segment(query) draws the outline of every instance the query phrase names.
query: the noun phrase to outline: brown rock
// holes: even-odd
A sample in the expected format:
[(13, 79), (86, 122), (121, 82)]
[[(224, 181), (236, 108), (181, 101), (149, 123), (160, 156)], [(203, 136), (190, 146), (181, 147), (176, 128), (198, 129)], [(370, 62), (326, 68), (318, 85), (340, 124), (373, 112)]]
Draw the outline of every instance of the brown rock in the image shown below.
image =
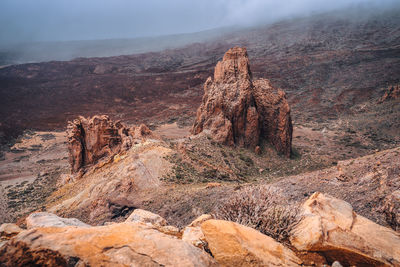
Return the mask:
[(163, 218), (157, 214), (144, 210), (140, 209), (135, 209), (126, 220), (126, 222), (137, 222), (148, 223), (155, 226), (165, 226), (167, 225), (167, 221)]
[(291, 150), (292, 128), (290, 113), (290, 109), (285, 94), (282, 90), (273, 88), (267, 80), (261, 80), (253, 82), (246, 48), (234, 47), (226, 52), (222, 61), (218, 62), (215, 68), (214, 75), (214, 81), (210, 76), (204, 84), (204, 94), (202, 103), (197, 112), (197, 116), (192, 131), (193, 134), (198, 134), (204, 131), (209, 132), (214, 140), (221, 143), (229, 145), (235, 145), (254, 148), (259, 144), (260, 138), (264, 138), (270, 141), (280, 153), (290, 156)]
[(269, 141), (275, 148), (275, 149), (289, 158), (291, 154), (292, 132), (292, 122), (290, 114), (290, 108), (284, 91), (278, 88), (273, 88), (269, 80), (263, 79), (254, 81), (254, 94), (260, 118), (260, 125), (261, 137)]
[(208, 220), (201, 225), (201, 227), (210, 250), (216, 261), (222, 266), (299, 266), (302, 262), (292, 251), (273, 239), (253, 229), (233, 222), (218, 220)]
[(317, 192), (312, 195), (303, 205), (303, 218), (293, 231), (290, 240), (293, 246), (300, 251), (312, 251), (321, 253), (330, 261), (338, 260), (346, 266), (400, 266), (400, 235), (388, 228), (378, 225), (371, 221), (363, 217), (356, 214), (349, 203)]
[(208, 184), (207, 182), (206, 188), (208, 189), (217, 187), (221, 187), (222, 186), (221, 183), (215, 182), (209, 182)]
[(208, 251), (208, 245), (205, 239), (205, 237), (201, 229), (201, 224), (208, 220), (213, 219), (212, 215), (207, 214), (203, 214), (190, 223), (187, 227), (184, 228), (182, 235), (182, 240), (191, 244), (197, 247), (205, 250)]
[(135, 128), (129, 128), (122, 123), (118, 121), (115, 123), (110, 120), (108, 116), (104, 115), (98, 115), (87, 119), (81, 116), (73, 121), (68, 123), (67, 135), (68, 139), (68, 146), (71, 168), (73, 173), (76, 173), (86, 166), (95, 164), (102, 158), (111, 157), (121, 152), (125, 151), (131, 147), (135, 139), (142, 139), (152, 135), (151, 130), (143, 124)]
[(394, 85), (396, 86), (392, 86), (388, 87), (384, 94), (378, 102), (381, 103), (386, 102), (384, 101), (398, 99), (400, 98), (400, 86), (398, 85)]
[(107, 156), (111, 156), (120, 152), (124, 137), (128, 135), (129, 130), (124, 127), (121, 123), (114, 124), (107, 116), (95, 116), (87, 119), (83, 117), (80, 117), (72, 122), (69, 122), (67, 131), (68, 141), (68, 146), (70, 157), (70, 161), (72, 172), (77, 172), (84, 166), (97, 163), (99, 159)]
[(217, 266), (213, 258), (203, 251), (175, 237), (163, 234), (149, 225), (141, 223), (117, 223), (112, 225), (87, 228), (68, 227), (58, 228), (50, 227), (23, 231), (0, 248), (0, 266), (6, 266)]
[(9, 239), (14, 236), (20, 233), (22, 230), (18, 225), (11, 223), (5, 223), (1, 225), (0, 226), (0, 240), (5, 239)]
[(197, 118), (192, 130), (195, 135), (205, 130), (209, 130), (214, 140), (229, 145), (234, 145), (254, 147), (258, 144), (259, 140), (258, 116), (254, 99), (252, 92), (253, 85), (252, 85), (250, 68), (246, 48), (235, 47), (226, 52), (222, 61), (218, 62), (214, 74), (214, 81), (209, 77), (204, 86), (204, 94), (202, 103), (197, 113)]
[(381, 211), (384, 213), (387, 222), (394, 230), (399, 231), (400, 231), (400, 190), (396, 190), (387, 196), (384, 200)]
[(45, 212), (34, 212), (29, 215), (26, 219), (26, 225), (28, 229), (36, 228), (41, 227), (64, 227), (68, 226), (83, 227), (91, 227), (90, 225), (86, 224), (75, 218), (62, 218), (54, 214)]

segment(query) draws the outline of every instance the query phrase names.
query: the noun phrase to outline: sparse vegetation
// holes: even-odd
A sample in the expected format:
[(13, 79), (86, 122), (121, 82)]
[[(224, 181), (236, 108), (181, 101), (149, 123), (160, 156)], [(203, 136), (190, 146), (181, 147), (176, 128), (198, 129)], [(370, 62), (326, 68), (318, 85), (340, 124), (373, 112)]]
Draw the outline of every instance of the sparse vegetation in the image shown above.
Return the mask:
[(242, 189), (219, 206), (215, 214), (217, 218), (231, 221), (254, 228), (267, 235), (281, 242), (287, 242), (290, 232), (300, 219), (298, 205), (294, 203), (289, 203), (282, 197), (277, 189), (271, 186), (253, 186)]

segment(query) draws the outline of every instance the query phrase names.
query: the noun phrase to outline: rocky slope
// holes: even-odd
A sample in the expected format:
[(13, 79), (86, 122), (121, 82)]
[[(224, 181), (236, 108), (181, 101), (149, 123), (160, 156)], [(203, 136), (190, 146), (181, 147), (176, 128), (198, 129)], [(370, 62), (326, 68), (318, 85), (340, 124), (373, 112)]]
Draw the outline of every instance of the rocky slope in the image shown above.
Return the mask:
[(200, 216), (181, 231), (173, 226), (168, 226), (162, 217), (143, 210), (135, 210), (123, 223), (110, 223), (104, 226), (90, 226), (73, 219), (64, 219), (48, 213), (33, 213), (27, 219), (28, 230), (24, 230), (13, 224), (3, 224), (0, 228), (0, 235), (3, 240), (0, 244), (0, 265), (5, 266), (24, 266), (29, 265), (54, 266), (191, 266), (315, 266), (316, 262), (309, 263), (306, 255), (319, 255), (317, 264), (332, 264), (336, 266), (341, 263), (347, 266), (400, 266), (400, 234), (378, 225), (353, 212), (351, 205), (341, 200), (315, 192), (302, 206), (302, 217), (290, 234), (291, 249), (272, 238), (248, 227), (232, 222), (214, 219), (209, 215)]
[[(399, 83), (399, 49), (400, 21), (398, 9), (383, 13), (363, 12), (356, 10), (285, 21), (271, 25), (243, 30), (221, 36), (217, 41), (193, 44), (181, 49), (119, 57), (78, 59), (66, 62), (52, 62), (11, 66), (0, 70), (0, 112), (2, 137), (17, 136), (23, 129), (30, 128), (46, 130), (65, 127), (67, 121), (82, 115), (106, 114), (113, 118), (135, 123), (146, 122), (158, 123), (174, 119), (187, 124), (192, 124), (191, 119), (201, 101), (203, 93), (201, 86), (225, 51), (234, 46), (246, 46), (252, 65), (252, 71), (255, 78), (268, 78), (274, 87), (284, 88), (288, 96), (294, 122), (300, 124), (311, 122), (330, 122), (349, 114), (360, 114), (355, 108), (377, 101), (383, 95), (387, 85)], [(399, 123), (391, 119), (380, 124), (378, 128), (392, 130)], [(381, 138), (395, 140), (393, 135), (384, 136), (370, 123), (371, 130)], [(375, 117), (381, 117), (381, 112), (375, 111)]]

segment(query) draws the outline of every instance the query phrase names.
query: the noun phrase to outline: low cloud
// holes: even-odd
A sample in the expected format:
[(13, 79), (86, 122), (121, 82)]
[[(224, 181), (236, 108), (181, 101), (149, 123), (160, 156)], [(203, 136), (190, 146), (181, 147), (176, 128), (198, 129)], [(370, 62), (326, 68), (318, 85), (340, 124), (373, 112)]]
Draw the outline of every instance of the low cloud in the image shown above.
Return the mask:
[(351, 5), (369, 5), (375, 7), (385, 7), (395, 4), (399, 5), (398, 0), (337, 0), (333, 1), (321, 0), (200, 0), (196, 1), (182, 0), (149, 0), (143, 1), (135, 0), (0, 0), (0, 43), (10, 43), (36, 41), (55, 41), (127, 38), (193, 32), (232, 25), (253, 25), (259, 23), (266, 23), (293, 16), (300, 16), (342, 8)]

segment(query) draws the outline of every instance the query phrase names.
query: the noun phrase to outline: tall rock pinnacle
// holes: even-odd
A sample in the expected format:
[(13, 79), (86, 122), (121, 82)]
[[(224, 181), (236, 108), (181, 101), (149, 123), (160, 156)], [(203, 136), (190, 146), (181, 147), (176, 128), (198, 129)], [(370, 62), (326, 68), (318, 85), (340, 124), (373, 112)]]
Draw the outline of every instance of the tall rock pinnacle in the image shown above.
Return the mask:
[(234, 47), (227, 51), (224, 56), (222, 61), (218, 62), (215, 68), (214, 75), (214, 81), (210, 76), (206, 81), (204, 87), (204, 94), (202, 103), (197, 112), (197, 116), (192, 130), (193, 134), (198, 134), (203, 131), (208, 131), (213, 139), (218, 142), (228, 145), (235, 145), (254, 148), (259, 144), (261, 139), (266, 139), (281, 153), (287, 156), (291, 154), (292, 127), (290, 115), (290, 109), (286, 99), (285, 93), (280, 89), (276, 89), (271, 86), (268, 80), (263, 79), (253, 82), (246, 48)]

